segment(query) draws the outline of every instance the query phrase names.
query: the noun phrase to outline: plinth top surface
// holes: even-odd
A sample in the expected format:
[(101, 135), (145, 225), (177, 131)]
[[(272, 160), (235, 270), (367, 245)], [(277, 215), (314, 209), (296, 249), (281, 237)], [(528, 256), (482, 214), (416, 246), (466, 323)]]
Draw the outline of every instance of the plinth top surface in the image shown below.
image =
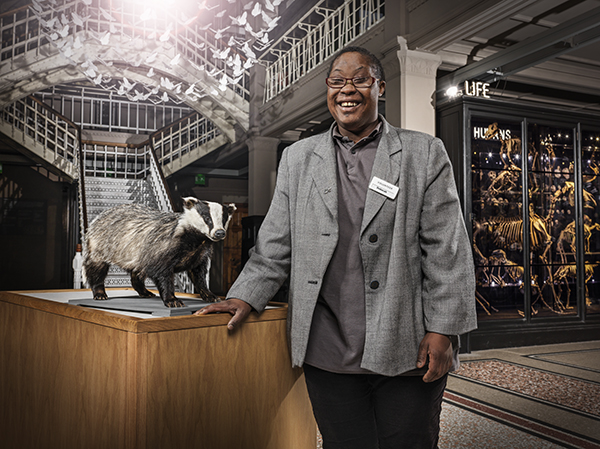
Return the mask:
[[(212, 326), (226, 326), (231, 316), (227, 314), (213, 314), (196, 316), (192, 313), (208, 304), (191, 294), (177, 293), (177, 297), (183, 301), (187, 307), (168, 309), (158, 296), (154, 298), (140, 298), (135, 290), (127, 288), (107, 289), (109, 300), (103, 301), (94, 301), (91, 291), (87, 289), (73, 290), (6, 291), (0, 293), (0, 301), (66, 316), (84, 321), (116, 328), (131, 332), (148, 332)], [(282, 319), (286, 318), (287, 308), (285, 304), (273, 303), (259, 317), (255, 312), (248, 318), (248, 322)]]

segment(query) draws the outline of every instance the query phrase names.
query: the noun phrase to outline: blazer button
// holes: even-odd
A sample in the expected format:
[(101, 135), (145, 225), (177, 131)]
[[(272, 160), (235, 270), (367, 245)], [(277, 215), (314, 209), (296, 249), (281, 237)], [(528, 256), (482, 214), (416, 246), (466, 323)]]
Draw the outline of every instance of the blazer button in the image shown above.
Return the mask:
[(378, 237), (377, 234), (372, 234), (371, 236), (370, 234), (369, 241), (372, 243), (374, 243), (378, 241)]
[(377, 281), (372, 281), (370, 284), (370, 288), (375, 290), (379, 288), (379, 282)]

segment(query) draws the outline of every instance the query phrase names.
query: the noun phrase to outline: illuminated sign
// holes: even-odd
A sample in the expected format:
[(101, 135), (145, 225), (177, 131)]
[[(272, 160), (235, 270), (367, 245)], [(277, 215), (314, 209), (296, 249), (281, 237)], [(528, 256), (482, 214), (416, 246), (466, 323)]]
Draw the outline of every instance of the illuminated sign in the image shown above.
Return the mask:
[(490, 98), (489, 93), (489, 83), (486, 83), (478, 81), (464, 81), (464, 94), (468, 96)]
[(206, 186), (206, 176), (203, 174), (196, 174), (195, 179), (195, 185), (200, 186)]
[[(490, 137), (493, 140), (507, 140), (512, 138), (512, 134), (510, 129), (500, 129)], [(488, 133), (488, 128), (484, 127), (479, 127), (475, 126), (473, 129), (473, 139), (489, 140), (485, 137)]]

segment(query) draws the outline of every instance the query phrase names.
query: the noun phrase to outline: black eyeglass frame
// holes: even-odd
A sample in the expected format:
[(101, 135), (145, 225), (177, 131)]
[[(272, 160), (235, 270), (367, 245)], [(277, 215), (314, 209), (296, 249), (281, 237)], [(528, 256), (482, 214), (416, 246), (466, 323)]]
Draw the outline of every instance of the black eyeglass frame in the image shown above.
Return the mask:
[[(338, 87), (332, 86), (329, 83), (329, 79), (333, 77), (327, 77), (325, 80), (326, 85), (330, 88), (333, 89), (341, 89), (345, 87), (348, 83), (349, 82), (356, 88), (370, 88), (378, 79), (372, 76), (366, 77), (356, 77), (352, 78), (338, 77), (337, 76), (332, 78), (337, 79), (341, 79), (345, 80), (343, 85)], [(355, 79), (359, 79), (362, 78), (366, 78), (366, 79), (370, 78), (372, 83), (367, 86), (362, 86), (358, 87), (354, 82)]]

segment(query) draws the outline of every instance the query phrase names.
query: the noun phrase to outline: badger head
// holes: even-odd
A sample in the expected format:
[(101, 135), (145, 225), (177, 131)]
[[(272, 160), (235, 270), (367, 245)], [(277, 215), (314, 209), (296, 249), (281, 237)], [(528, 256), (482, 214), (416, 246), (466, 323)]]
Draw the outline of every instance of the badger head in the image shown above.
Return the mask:
[(228, 225), (236, 208), (234, 204), (225, 205), (218, 203), (199, 200), (193, 197), (185, 197), (183, 200), (184, 210), (178, 224), (176, 233), (180, 233), (189, 228), (196, 229), (213, 241), (219, 241), (225, 238)]

